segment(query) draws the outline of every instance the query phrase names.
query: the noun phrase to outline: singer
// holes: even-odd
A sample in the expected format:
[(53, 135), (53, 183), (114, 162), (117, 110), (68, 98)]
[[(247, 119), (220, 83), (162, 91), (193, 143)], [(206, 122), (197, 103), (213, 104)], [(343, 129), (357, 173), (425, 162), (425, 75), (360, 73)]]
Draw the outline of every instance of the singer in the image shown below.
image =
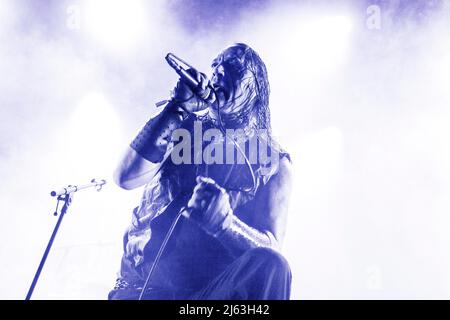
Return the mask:
[[(132, 221), (124, 236), (124, 253), (115, 287), (109, 294), (109, 299), (138, 299), (147, 279), (149, 283), (142, 297), (146, 299), (290, 299), (291, 273), (288, 263), (280, 253), (286, 223), (291, 184), (291, 161), (289, 155), (274, 140), (271, 133), (269, 106), (269, 84), (265, 65), (257, 53), (246, 44), (238, 43), (224, 50), (213, 60), (211, 80), (193, 68), (188, 69), (190, 80), (181, 76), (167, 103), (161, 112), (149, 120), (131, 143), (115, 173), (116, 184), (127, 190), (145, 186), (140, 204), (133, 210)], [(214, 155), (222, 149), (211, 149), (211, 144), (234, 152), (231, 158), (237, 160), (225, 162), (201, 161), (186, 163), (175, 163), (171, 155), (176, 148), (176, 132), (190, 132), (196, 144), (191, 151), (194, 156)], [(208, 141), (198, 140), (193, 128), (199, 123), (204, 130), (215, 130)], [(227, 139), (230, 129), (240, 131), (239, 139)], [(271, 157), (264, 159), (251, 153), (260, 152), (262, 147)], [(256, 148), (249, 148), (254, 139), (264, 141)], [(168, 240), (164, 241), (171, 226), (175, 226)], [(174, 219), (181, 211), (183, 216), (174, 224)], [(208, 154), (199, 145), (214, 151)], [(160, 260), (154, 258), (161, 252)]]

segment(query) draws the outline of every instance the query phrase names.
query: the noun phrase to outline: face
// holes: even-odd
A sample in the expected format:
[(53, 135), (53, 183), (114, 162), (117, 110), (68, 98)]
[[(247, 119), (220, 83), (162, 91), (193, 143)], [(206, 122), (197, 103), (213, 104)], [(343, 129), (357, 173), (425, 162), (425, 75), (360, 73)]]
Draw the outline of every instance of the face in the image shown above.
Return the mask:
[[(253, 100), (256, 95), (254, 75), (246, 65), (245, 56), (245, 48), (241, 46), (233, 46), (226, 49), (215, 58), (212, 63), (212, 72), (211, 83), (218, 95), (218, 100), (220, 107), (220, 112), (221, 116), (228, 117), (238, 116), (244, 112), (247, 112), (251, 109)], [(217, 113), (217, 104), (212, 104), (211, 112)]]

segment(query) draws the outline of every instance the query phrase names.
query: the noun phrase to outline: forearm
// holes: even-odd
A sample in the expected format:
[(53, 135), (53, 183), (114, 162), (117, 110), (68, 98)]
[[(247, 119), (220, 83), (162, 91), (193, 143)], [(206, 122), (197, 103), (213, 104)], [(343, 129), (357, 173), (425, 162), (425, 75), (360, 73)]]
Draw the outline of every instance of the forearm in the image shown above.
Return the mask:
[(227, 218), (221, 230), (216, 235), (217, 239), (235, 256), (239, 256), (246, 251), (253, 248), (262, 247), (270, 248), (278, 250), (278, 242), (270, 231), (263, 232), (258, 230), (241, 221), (238, 217), (232, 214)]
[(131, 190), (141, 186), (147, 183), (154, 175), (160, 167), (160, 163), (153, 163), (146, 160), (130, 147), (128, 147), (117, 167), (114, 173), (114, 180), (118, 186), (122, 188), (127, 190)]
[(158, 163), (162, 161), (167, 151), (167, 148), (174, 130), (180, 127), (183, 120), (183, 111), (174, 104), (170, 102), (169, 103), (162, 112), (155, 117), (150, 119), (141, 130), (134, 140), (131, 142), (130, 147), (137, 152), (140, 156), (149, 161), (154, 163)]
[(150, 119), (131, 143), (129, 147), (124, 154), (114, 173), (114, 177), (116, 184), (125, 189), (130, 190), (141, 186), (148, 182), (154, 175), (168, 150), (168, 146), (173, 131), (181, 125), (184, 114), (183, 115), (176, 109), (174, 105), (167, 105), (163, 111), (156, 116)]

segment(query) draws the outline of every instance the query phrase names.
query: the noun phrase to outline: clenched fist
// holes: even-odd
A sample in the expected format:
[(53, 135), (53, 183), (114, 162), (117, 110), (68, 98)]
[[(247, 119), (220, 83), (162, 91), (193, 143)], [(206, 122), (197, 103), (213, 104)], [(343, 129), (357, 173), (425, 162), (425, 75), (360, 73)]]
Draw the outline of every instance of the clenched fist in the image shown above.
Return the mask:
[(191, 212), (190, 217), (194, 220), (210, 235), (215, 236), (221, 231), (222, 231), (227, 221), (233, 214), (230, 202), (229, 196), (225, 189), (219, 186), (213, 179), (199, 176), (191, 198), (188, 203), (187, 210)]
[(205, 74), (199, 72), (193, 69), (189, 69), (188, 71), (192, 76), (199, 84), (197, 88), (192, 88), (180, 78), (172, 92), (171, 98), (175, 101), (184, 109), (188, 112), (195, 112), (203, 110), (207, 108), (208, 104), (203, 100), (208, 97), (209, 93), (209, 81)]

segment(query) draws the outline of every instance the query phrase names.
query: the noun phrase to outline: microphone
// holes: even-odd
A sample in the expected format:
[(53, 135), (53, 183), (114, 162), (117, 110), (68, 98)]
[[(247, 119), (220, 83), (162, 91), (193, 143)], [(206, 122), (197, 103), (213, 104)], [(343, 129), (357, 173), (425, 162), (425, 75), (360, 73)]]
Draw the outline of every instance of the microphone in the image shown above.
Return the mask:
[[(208, 103), (212, 103), (216, 101), (216, 97), (214, 93), (214, 90), (209, 83), (205, 90), (201, 88), (199, 82), (189, 73), (189, 69), (199, 73), (198, 71), (186, 62), (172, 53), (168, 53), (165, 58), (167, 62), (183, 80), (197, 96)], [(182, 64), (183, 64), (190, 69), (185, 68)]]

